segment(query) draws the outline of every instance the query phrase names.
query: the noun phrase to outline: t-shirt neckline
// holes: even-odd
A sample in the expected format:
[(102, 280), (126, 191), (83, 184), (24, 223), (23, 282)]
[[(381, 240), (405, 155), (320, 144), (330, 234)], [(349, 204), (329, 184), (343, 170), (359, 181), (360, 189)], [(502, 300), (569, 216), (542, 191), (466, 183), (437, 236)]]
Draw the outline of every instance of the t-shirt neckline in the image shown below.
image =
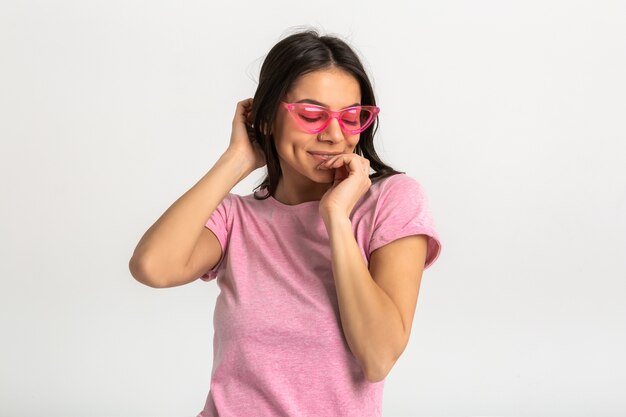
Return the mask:
[(310, 207), (315, 207), (319, 206), (320, 200), (314, 200), (292, 205), (285, 204), (277, 200), (272, 196), (270, 195), (267, 199), (271, 204), (284, 210), (288, 210), (292, 211)]

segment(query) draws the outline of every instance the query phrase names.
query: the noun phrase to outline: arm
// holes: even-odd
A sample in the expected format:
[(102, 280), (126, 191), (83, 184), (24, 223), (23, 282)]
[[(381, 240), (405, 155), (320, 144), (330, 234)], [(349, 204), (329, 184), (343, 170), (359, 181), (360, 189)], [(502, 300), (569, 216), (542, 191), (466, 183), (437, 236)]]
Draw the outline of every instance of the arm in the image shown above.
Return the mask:
[[(252, 98), (238, 102), (233, 122), (229, 147), (210, 170), (190, 189), (171, 205), (167, 210), (148, 230), (140, 240), (129, 262), (129, 268), (134, 278), (147, 285), (158, 288), (184, 284), (196, 279), (196, 270), (206, 262), (191, 261), (191, 269), (188, 265), (202, 233), (206, 234), (204, 226), (215, 210), (235, 185), (255, 169), (265, 165), (265, 156), (259, 144), (250, 140), (255, 138), (250, 136)], [(200, 260), (215, 259), (215, 254), (206, 255), (198, 251)], [(205, 243), (200, 249), (208, 247), (216, 248), (220, 245), (214, 239), (212, 243)]]
[(248, 165), (236, 152), (226, 151), (209, 171), (190, 189), (171, 205), (146, 232), (139, 242), (129, 262), (129, 268), (135, 279), (151, 287), (158, 288), (184, 284), (190, 278), (182, 276), (208, 219), (234, 186), (250, 172)]
[(415, 235), (396, 240), (374, 251), (370, 260), (370, 270), (368, 270), (354, 236), (349, 218), (336, 216), (325, 222), (331, 244), (332, 268), (337, 291), (342, 326), (349, 347), (361, 365), (368, 380), (372, 382), (377, 382), (384, 379), (404, 350), (408, 342), (427, 250), (426, 237), (422, 235)]

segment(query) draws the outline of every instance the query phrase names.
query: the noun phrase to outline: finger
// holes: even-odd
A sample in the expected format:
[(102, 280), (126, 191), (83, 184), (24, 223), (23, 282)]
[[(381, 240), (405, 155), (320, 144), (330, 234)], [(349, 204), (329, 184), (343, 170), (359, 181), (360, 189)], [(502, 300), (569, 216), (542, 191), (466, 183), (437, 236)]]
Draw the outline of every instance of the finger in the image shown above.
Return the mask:
[(335, 180), (341, 181), (349, 177), (350, 173), (350, 170), (347, 165), (343, 165), (334, 170), (335, 176)]
[(335, 162), (340, 158), (347, 154), (339, 154), (334, 156), (333, 156), (324, 162), (324, 164), (328, 164), (329, 165)]
[(338, 157), (333, 157), (328, 160), (320, 164), (319, 167), (323, 169), (331, 169), (335, 168), (341, 165), (337, 165)]
[(240, 101), (237, 103), (235, 117), (234, 115), (233, 121), (234, 123), (241, 122), (246, 122), (247, 118), (248, 118), (249, 106), (252, 102), (252, 98), (248, 98)]
[(337, 168), (343, 165), (347, 165), (351, 169), (357, 169), (358, 163), (357, 159), (354, 155), (342, 154), (330, 159), (323, 164), (328, 168)]

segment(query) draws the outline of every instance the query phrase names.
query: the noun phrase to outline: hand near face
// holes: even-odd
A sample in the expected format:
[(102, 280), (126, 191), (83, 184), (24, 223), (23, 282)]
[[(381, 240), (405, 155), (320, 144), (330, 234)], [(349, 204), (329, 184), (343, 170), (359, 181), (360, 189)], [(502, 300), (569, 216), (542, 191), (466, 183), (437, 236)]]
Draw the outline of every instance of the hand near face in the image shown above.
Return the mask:
[(326, 222), (333, 216), (340, 216), (349, 217), (355, 205), (360, 199), (369, 189), (372, 183), (369, 178), (370, 164), (369, 160), (355, 153), (348, 154), (340, 154), (333, 157), (318, 166), (318, 169), (329, 170), (334, 170), (334, 176), (333, 185), (323, 196), (320, 201), (319, 211), (322, 218)]

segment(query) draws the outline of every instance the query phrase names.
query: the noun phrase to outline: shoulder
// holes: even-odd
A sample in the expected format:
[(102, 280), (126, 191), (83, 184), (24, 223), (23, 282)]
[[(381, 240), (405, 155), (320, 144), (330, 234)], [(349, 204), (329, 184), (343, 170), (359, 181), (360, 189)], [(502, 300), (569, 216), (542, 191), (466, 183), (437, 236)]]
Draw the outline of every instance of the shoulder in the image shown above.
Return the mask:
[(404, 173), (392, 174), (394, 175), (387, 176), (381, 179), (374, 179), (372, 186), (384, 186), (386, 187), (395, 185), (400, 184), (413, 183), (417, 185), (418, 181), (412, 177)]
[(255, 217), (262, 216), (272, 211), (274, 205), (270, 197), (265, 198), (265, 195), (256, 192), (252, 192), (245, 195), (230, 194), (232, 202), (231, 204), (233, 211), (236, 211), (240, 216)]
[(412, 194), (413, 195), (420, 194), (420, 185), (416, 180), (405, 174), (401, 173), (377, 179), (373, 179), (369, 190), (364, 194), (355, 207), (353, 219), (356, 219), (362, 216), (374, 215), (384, 208), (389, 209), (396, 206), (398, 201), (403, 200), (404, 196)]
[(374, 196), (372, 206), (375, 218), (382, 221), (383, 220), (393, 218), (399, 221), (416, 221), (420, 218), (424, 218), (430, 216), (428, 198), (424, 189), (419, 181), (405, 174), (398, 174), (384, 178), (378, 186)]
[(374, 192), (378, 199), (383, 198), (383, 199), (390, 196), (397, 197), (404, 195), (422, 195), (424, 192), (423, 188), (419, 181), (405, 174), (401, 173), (386, 177), (374, 183), (371, 188), (375, 188)]

